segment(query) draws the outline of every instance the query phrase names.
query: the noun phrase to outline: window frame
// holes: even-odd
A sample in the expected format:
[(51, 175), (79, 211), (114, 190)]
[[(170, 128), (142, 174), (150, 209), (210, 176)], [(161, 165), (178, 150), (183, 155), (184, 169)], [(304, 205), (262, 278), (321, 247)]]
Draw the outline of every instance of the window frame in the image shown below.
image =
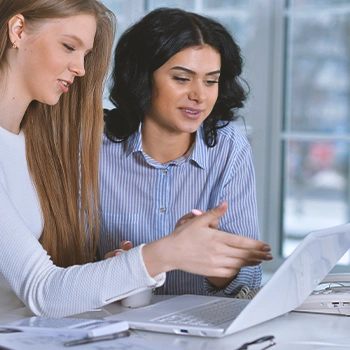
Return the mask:
[[(286, 8), (287, 1), (270, 1), (272, 7), (271, 12), (273, 14), (272, 27), (270, 38), (274, 44), (271, 47), (271, 64), (269, 68), (271, 81), (266, 83), (266, 90), (270, 90), (269, 106), (270, 116), (266, 116), (265, 121), (268, 131), (266, 134), (269, 144), (264, 145), (257, 143), (253, 149), (255, 157), (260, 157), (266, 161), (266, 165), (262, 166), (258, 161), (256, 164), (256, 171), (259, 182), (257, 187), (262, 184), (265, 187), (263, 191), (258, 192), (258, 207), (260, 208), (259, 217), (263, 234), (262, 238), (270, 244), (271, 246), (274, 259), (267, 263), (263, 263), (263, 270), (266, 272), (273, 272), (282, 264), (285, 259), (282, 255), (283, 235), (283, 161), (283, 143), (289, 139), (285, 134), (283, 128), (284, 113), (288, 113), (288, 103), (290, 103), (285, 93), (288, 82), (288, 68), (289, 61), (287, 57), (288, 50), (285, 48), (288, 43), (287, 19), (288, 11)], [(331, 272), (334, 273), (343, 273), (349, 271), (349, 265), (336, 265)]]

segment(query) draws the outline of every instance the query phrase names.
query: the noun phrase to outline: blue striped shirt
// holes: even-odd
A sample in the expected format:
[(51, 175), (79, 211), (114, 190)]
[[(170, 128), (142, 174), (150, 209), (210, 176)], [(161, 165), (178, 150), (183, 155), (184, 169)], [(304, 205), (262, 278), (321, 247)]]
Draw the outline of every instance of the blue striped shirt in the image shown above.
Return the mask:
[[(101, 258), (108, 252), (118, 248), (121, 241), (128, 240), (135, 246), (158, 239), (172, 232), (178, 219), (195, 208), (208, 211), (225, 199), (229, 204), (227, 212), (220, 220), (219, 229), (259, 240), (254, 172), (251, 148), (247, 139), (233, 122), (226, 127), (218, 130), (217, 145), (212, 148), (206, 146), (202, 127), (197, 131), (195, 143), (191, 150), (184, 156), (165, 164), (160, 164), (142, 151), (141, 127), (123, 143), (112, 143), (104, 134), (102, 145), (100, 163), (100, 184), (101, 226), (99, 251)], [(257, 288), (261, 282), (261, 266), (242, 268), (237, 277), (223, 290), (217, 290), (206, 278), (181, 271), (168, 272), (165, 284), (155, 291), (159, 294), (193, 294), (231, 296), (236, 295), (244, 284), (251, 289)]]

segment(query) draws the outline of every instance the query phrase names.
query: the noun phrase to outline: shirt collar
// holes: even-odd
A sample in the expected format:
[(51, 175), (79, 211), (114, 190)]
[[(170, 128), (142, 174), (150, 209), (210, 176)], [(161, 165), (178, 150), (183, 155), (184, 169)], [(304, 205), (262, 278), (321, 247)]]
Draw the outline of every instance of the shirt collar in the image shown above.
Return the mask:
[(126, 157), (127, 157), (131, 154), (137, 152), (143, 152), (142, 145), (141, 129), (142, 123), (140, 123), (138, 130), (131, 135), (126, 141)]
[(191, 157), (190, 155), (190, 160), (194, 161), (197, 165), (203, 169), (207, 168), (208, 164), (208, 159), (207, 154), (209, 150), (208, 147), (205, 142), (203, 125), (201, 125), (197, 131), (196, 136), (194, 148)]
[[(207, 167), (208, 160), (206, 154), (208, 151), (208, 147), (205, 142), (204, 137), (204, 132), (202, 124), (198, 130), (196, 134), (195, 144), (193, 148), (192, 154), (187, 154), (183, 157), (187, 158), (185, 160), (194, 162), (200, 167), (204, 169)], [(126, 157), (133, 153), (138, 152), (143, 152), (142, 145), (142, 136), (141, 131), (142, 123), (140, 123), (138, 130), (131, 135), (126, 141)], [(183, 163), (183, 160), (178, 162), (174, 162), (179, 164)]]

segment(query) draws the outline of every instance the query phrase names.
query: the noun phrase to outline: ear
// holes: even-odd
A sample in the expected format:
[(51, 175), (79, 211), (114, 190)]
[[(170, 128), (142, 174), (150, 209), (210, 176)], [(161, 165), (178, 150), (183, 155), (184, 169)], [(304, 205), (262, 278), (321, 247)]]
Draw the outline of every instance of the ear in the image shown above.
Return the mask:
[(23, 16), (24, 15), (18, 14), (14, 16), (8, 21), (8, 28), (9, 36), (11, 43), (16, 43), (16, 46), (19, 47), (21, 42), (24, 28), (25, 20)]

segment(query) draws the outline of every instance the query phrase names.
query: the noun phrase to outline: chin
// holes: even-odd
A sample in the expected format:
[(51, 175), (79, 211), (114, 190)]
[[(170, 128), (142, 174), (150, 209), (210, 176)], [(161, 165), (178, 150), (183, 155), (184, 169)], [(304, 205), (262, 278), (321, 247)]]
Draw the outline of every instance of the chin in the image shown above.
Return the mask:
[(189, 130), (184, 131), (189, 134), (191, 134), (196, 133), (199, 127), (197, 127), (197, 128)]
[(201, 123), (195, 126), (190, 126), (186, 128), (184, 128), (181, 130), (185, 133), (193, 134), (194, 133), (198, 130), (201, 124)]
[(41, 100), (38, 101), (40, 102), (47, 105), (53, 106), (57, 104), (59, 102), (61, 95), (59, 96), (57, 98), (57, 96), (49, 98), (45, 98)]

